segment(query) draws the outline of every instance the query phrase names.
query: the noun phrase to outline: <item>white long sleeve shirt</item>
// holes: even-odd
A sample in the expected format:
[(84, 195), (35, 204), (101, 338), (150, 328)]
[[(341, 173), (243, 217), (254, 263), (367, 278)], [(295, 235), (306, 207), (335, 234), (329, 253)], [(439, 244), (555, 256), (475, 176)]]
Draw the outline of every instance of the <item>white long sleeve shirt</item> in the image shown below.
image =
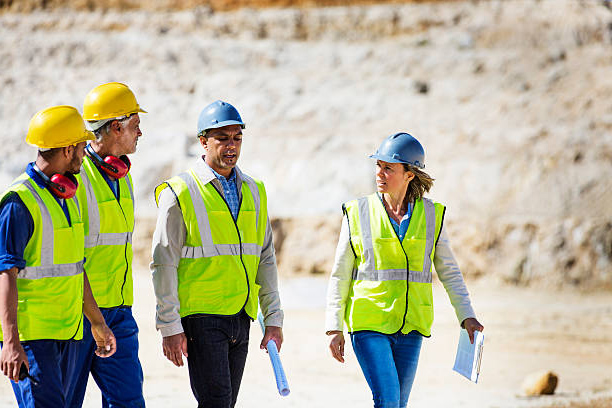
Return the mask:
[[(160, 192), (156, 228), (153, 235), (152, 248), (153, 261), (150, 266), (152, 273), (153, 284), (157, 300), (156, 313), (156, 326), (163, 337), (182, 333), (183, 329), (179, 313), (180, 305), (178, 295), (178, 277), (177, 270), (181, 255), (181, 251), (186, 238), (186, 229), (181, 210), (176, 197), (169, 187)], [(273, 326), (282, 327), (283, 317), (278, 289), (277, 270), (275, 253), (272, 236), (272, 229), (268, 218), (266, 225), (265, 236), (255, 283), (260, 284), (259, 301), (266, 326)], [(223, 195), (221, 184), (204, 161), (200, 158), (193, 167), (197, 175), (204, 184), (212, 182)], [(242, 185), (243, 173), (236, 167), (236, 181), (238, 187)], [(239, 199), (242, 189), (238, 188)]]
[[(325, 327), (327, 331), (342, 331), (344, 327), (344, 318), (349, 291), (352, 284), (352, 277), (355, 260), (355, 256), (350, 244), (350, 237), (348, 219), (346, 214), (343, 219), (333, 267), (328, 286), (327, 297), (326, 320)], [(471, 304), (468, 292), (463, 277), (452, 252), (447, 234), (443, 225), (435, 248), (434, 263), (436, 272), (446, 291), (455, 310), (459, 323), (463, 322), (466, 318), (475, 317)]]

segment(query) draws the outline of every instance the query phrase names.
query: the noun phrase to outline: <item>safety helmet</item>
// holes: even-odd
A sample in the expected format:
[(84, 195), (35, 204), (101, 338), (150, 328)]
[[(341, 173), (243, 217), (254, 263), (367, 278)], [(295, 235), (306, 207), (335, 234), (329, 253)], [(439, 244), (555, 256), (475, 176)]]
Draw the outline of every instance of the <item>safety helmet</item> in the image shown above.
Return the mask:
[(230, 125), (240, 125), (243, 130), (245, 126), (236, 108), (229, 103), (217, 100), (204, 108), (201, 112), (198, 119), (198, 136), (202, 136), (207, 130), (218, 128)]
[(411, 135), (407, 133), (400, 132), (387, 137), (381, 144), (375, 154), (368, 156), (371, 158), (391, 163), (403, 163), (411, 165), (421, 169), (425, 168), (424, 159), (424, 149), (418, 140)]
[(83, 118), (88, 121), (97, 121), (127, 116), (138, 112), (147, 113), (139, 105), (132, 91), (124, 84), (116, 82), (111, 82), (96, 87), (89, 92), (85, 98), (83, 110)]
[(41, 149), (47, 149), (63, 147), (80, 143), (86, 141), (95, 139), (94, 134), (86, 129), (83, 119), (79, 112), (74, 107), (62, 105), (48, 108), (40, 111), (33, 116), (30, 122), (26, 138), (26, 142)]

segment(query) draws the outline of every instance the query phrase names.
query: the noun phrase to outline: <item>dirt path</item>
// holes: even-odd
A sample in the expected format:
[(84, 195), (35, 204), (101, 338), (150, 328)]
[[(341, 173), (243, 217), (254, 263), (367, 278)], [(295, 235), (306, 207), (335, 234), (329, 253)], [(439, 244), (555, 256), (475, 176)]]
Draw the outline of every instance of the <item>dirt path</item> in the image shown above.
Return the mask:
[[(476, 386), (451, 371), (458, 332), (453, 311), (440, 284), (436, 286), (436, 317), (432, 337), (424, 342), (419, 368), (411, 399), (412, 407), (549, 407), (608, 398), (596, 406), (609, 406), (612, 388), (612, 294), (581, 294), (569, 292), (548, 292), (535, 289), (492, 288), (483, 281), (470, 285), (476, 309), (485, 326), (486, 340), (480, 381)], [(291, 395), (285, 398), (277, 395), (268, 357), (257, 349), (260, 337), (259, 328), (253, 324), (251, 349), (239, 400), (239, 407), (331, 407), (369, 408), (371, 397), (351, 349), (347, 348), (347, 362), (343, 365), (337, 363), (328, 355), (326, 339), (323, 334), (325, 279), (294, 278), (280, 281), (286, 312), (285, 339), (282, 356), (291, 387)], [(178, 369), (165, 360), (161, 354), (160, 339), (153, 327), (154, 299), (148, 272), (141, 270), (135, 277), (136, 306), (135, 311), (141, 330), (141, 358), (145, 374), (145, 392), (148, 407), (182, 407), (195, 405), (189, 386), (186, 368)], [(526, 375), (541, 369), (551, 369), (559, 375), (560, 383), (555, 396), (533, 399), (518, 396), (521, 382)], [(4, 379), (0, 383), (0, 407), (14, 406), (14, 400), (8, 381)], [(89, 387), (84, 407), (100, 407), (99, 392), (94, 385)]]

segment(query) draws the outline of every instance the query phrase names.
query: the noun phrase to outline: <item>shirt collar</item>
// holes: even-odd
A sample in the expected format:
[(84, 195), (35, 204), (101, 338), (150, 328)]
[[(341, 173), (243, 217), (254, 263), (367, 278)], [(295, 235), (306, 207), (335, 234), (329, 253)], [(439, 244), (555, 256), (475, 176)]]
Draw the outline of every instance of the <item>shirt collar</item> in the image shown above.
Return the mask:
[(41, 189), (46, 189), (47, 185), (45, 181), (41, 176), (34, 168), (34, 162), (32, 162), (27, 165), (26, 172), (35, 182)]
[(211, 167), (211, 170), (216, 177), (217, 178), (221, 180), (229, 181), (231, 182), (235, 181), (236, 177), (236, 175), (234, 169), (232, 169), (232, 170), (229, 177), (227, 178), (224, 176), (218, 173), (213, 169)]
[[(204, 155), (198, 159), (192, 168), (196, 174), (204, 184), (206, 184), (217, 178), (215, 174), (218, 174), (209, 166), (208, 166), (204, 160)], [(237, 165), (233, 170), (234, 170), (230, 176), (227, 180), (235, 179), (237, 185), (241, 185), (243, 178), (243, 174)]]

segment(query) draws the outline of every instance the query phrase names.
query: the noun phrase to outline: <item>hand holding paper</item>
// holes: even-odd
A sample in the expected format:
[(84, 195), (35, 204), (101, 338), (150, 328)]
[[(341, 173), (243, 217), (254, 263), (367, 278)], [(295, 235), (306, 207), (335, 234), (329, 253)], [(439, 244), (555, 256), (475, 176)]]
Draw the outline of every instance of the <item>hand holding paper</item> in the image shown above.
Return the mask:
[(484, 334), (479, 331), (474, 331), (474, 341), (472, 345), (468, 333), (465, 329), (461, 329), (455, 362), (453, 370), (464, 376), (473, 382), (477, 383), (479, 375), (484, 339)]

